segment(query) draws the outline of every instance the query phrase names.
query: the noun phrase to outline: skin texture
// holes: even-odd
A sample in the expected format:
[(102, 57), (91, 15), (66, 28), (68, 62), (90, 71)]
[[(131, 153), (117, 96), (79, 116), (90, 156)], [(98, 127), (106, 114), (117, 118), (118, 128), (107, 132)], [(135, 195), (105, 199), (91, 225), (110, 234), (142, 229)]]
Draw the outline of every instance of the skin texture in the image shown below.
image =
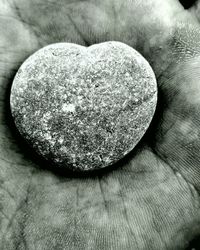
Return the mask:
[[(2, 0), (0, 4), (0, 28), (1, 32), (0, 43), (0, 137), (0, 248), (8, 250), (19, 249), (123, 249), (186, 249), (188, 245), (200, 232), (200, 162), (199, 158), (200, 140), (200, 87), (199, 74), (200, 52), (200, 32), (197, 20), (193, 13), (186, 10), (175, 0), (162, 1), (158, 0), (113, 0), (97, 1), (47, 0), (26, 0), (8, 1)], [(30, 54), (49, 43), (62, 42), (74, 42), (85, 46), (109, 40), (118, 40), (127, 44), (138, 50), (150, 63), (157, 77), (159, 93), (159, 102), (155, 117), (149, 132), (140, 144), (135, 152), (109, 171), (99, 172), (90, 176), (80, 176), (76, 178), (68, 173), (62, 173), (51, 170), (28, 150), (16, 133), (9, 115), (9, 91), (14, 74), (20, 65)]]

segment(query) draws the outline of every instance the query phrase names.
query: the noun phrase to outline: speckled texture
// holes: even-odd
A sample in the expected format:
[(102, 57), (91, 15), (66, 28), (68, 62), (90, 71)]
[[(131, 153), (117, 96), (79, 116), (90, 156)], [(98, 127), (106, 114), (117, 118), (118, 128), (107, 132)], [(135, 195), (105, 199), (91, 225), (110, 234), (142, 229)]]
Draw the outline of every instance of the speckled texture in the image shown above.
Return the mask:
[(79, 45), (68, 43), (52, 44), (41, 49), (29, 57), (22, 65), (17, 73), (12, 85), (10, 101), (12, 114), (16, 125), (21, 134), (32, 146), (37, 152), (56, 166), (78, 170), (88, 170), (100, 168), (113, 164), (132, 150), (145, 133), (153, 116), (157, 100), (157, 90), (155, 76), (148, 62), (134, 49), (120, 42), (105, 42), (87, 48)]

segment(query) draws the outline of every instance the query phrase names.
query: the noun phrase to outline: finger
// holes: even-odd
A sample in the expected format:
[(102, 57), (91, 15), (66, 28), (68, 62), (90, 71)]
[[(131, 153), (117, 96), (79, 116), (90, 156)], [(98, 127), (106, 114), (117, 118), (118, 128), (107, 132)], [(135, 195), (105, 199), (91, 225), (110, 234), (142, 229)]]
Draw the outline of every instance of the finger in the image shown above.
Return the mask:
[(1, 211), (0, 228), (1, 226), (1, 234), (8, 228), (11, 221), (11, 218), (19, 208), (20, 203), (26, 195), (33, 166), (28, 158), (25, 159), (25, 156), (22, 149), (18, 145), (16, 140), (12, 133), (11, 124), (9, 108), (9, 93), (11, 82), (16, 71), (19, 66), (28, 55), (38, 47), (37, 42), (31, 31), (19, 21), (8, 4), (8, 1), (1, 1), (0, 6), (0, 29), (1, 33), (0, 42), (0, 98), (0, 164), (0, 183)]
[(200, 30), (197, 28), (190, 25), (182, 24), (176, 27), (174, 39), (174, 46), (172, 52), (174, 60), (163, 74), (159, 77), (160, 92), (163, 103), (167, 103), (165, 107), (161, 108), (162, 115), (159, 126), (157, 128), (157, 136), (156, 151), (175, 171), (179, 171), (185, 179), (192, 183), (200, 192), (200, 179), (199, 158), (200, 142), (199, 138), (200, 128), (200, 115), (199, 111), (200, 105), (200, 83), (199, 69), (200, 65), (200, 47), (199, 43), (200, 37)]
[[(168, 40), (171, 36), (169, 29), (173, 26), (177, 19), (180, 21), (186, 20), (192, 22), (192, 16), (186, 12), (178, 0), (170, 0), (162, 2), (159, 0), (138, 1), (134, 0), (119, 1), (102, 1), (98, 0), (91, 2), (83, 1), (61, 1), (58, 5), (57, 1), (50, 1), (44, 2), (40, 0), (32, 1), (18, 0), (13, 7), (17, 16), (22, 20), (24, 24), (29, 25), (30, 28), (37, 36), (41, 46), (51, 43), (61, 41), (72, 42), (85, 45), (102, 42), (108, 40), (118, 40), (128, 44), (140, 51), (153, 65), (157, 58), (162, 56), (165, 52)], [(162, 70), (168, 63), (165, 59), (160, 63), (155, 65), (155, 70)]]

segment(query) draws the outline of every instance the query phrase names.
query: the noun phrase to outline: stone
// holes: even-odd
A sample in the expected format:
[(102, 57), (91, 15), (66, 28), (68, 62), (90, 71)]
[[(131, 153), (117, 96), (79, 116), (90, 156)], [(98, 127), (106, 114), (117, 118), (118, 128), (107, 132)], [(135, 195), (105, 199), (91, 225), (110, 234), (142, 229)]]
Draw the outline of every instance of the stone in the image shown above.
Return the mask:
[(137, 51), (125, 44), (112, 41), (86, 47), (70, 43), (60, 43), (49, 45), (39, 50), (29, 57), (20, 67), (13, 81), (10, 98), (11, 112), (18, 130), (30, 145), (43, 157), (56, 167), (66, 168), (77, 171), (83, 171), (103, 168), (115, 163), (131, 151), (141, 139), (148, 127), (153, 117), (157, 101), (157, 86), (154, 73), (148, 62)]

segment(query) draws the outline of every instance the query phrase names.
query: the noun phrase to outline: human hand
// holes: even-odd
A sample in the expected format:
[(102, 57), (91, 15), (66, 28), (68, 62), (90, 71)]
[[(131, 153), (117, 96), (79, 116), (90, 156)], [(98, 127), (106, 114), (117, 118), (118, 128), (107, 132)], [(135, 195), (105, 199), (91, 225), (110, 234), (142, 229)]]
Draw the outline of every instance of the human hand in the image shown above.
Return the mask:
[[(122, 249), (185, 249), (190, 241), (195, 238), (200, 227), (200, 164), (199, 156), (200, 142), (199, 136), (200, 130), (200, 90), (199, 79), (200, 31), (195, 16), (185, 10), (176, 0), (161, 1), (157, 0), (117, 0), (93, 1), (59, 0), (26, 0), (6, 1), (0, 2), (0, 27), (1, 31), (0, 44), (0, 112), (1, 116), (0, 135), (0, 248), (8, 250), (13, 249)], [(158, 83), (159, 99), (156, 114), (149, 130), (133, 153), (118, 163), (116, 168), (103, 170), (95, 174), (76, 177), (48, 169), (47, 163), (41, 162), (26, 149), (15, 133), (9, 111), (9, 92), (14, 74), (24, 60), (36, 50), (50, 43), (63, 42), (72, 42), (87, 46), (109, 40), (115, 40), (123, 42), (138, 50), (150, 63), (156, 75)]]

